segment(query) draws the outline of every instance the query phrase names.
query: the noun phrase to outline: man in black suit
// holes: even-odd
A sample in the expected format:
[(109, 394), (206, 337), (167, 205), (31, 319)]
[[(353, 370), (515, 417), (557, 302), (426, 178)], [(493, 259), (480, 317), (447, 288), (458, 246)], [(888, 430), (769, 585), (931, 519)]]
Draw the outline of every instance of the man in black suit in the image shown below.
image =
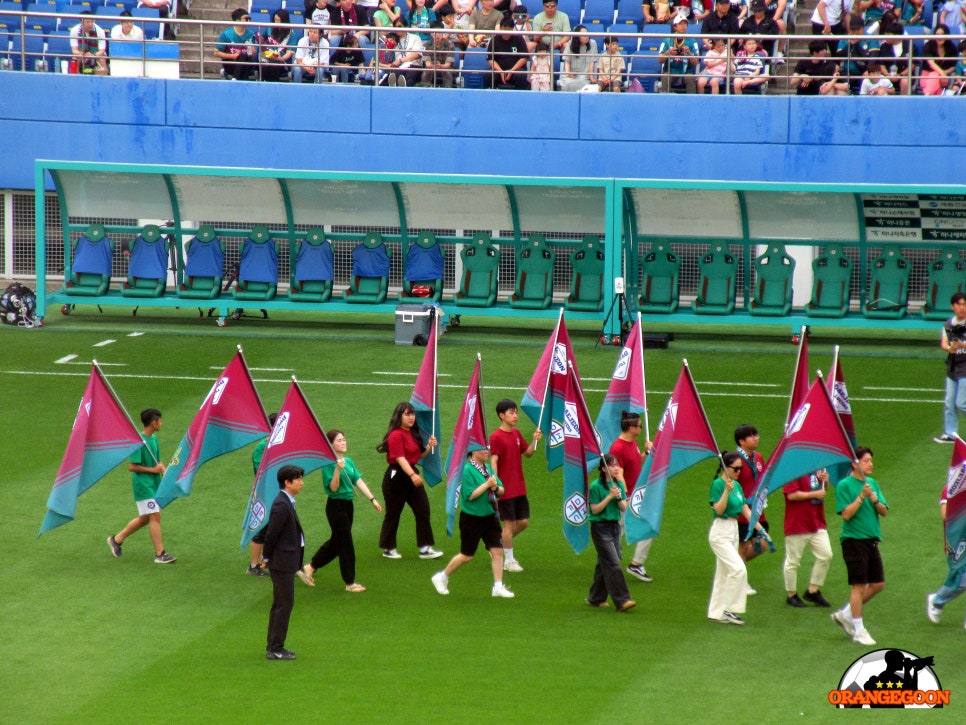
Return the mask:
[(295, 508), (295, 496), (302, 490), (304, 470), (300, 467), (286, 464), (278, 470), (277, 475), (280, 492), (272, 505), (265, 533), (263, 555), (267, 562), (273, 584), (273, 600), (269, 620), (266, 657), (271, 660), (295, 660), (295, 653), (284, 648), (291, 613), (294, 603), (294, 582), (296, 573), (303, 566), (304, 536)]

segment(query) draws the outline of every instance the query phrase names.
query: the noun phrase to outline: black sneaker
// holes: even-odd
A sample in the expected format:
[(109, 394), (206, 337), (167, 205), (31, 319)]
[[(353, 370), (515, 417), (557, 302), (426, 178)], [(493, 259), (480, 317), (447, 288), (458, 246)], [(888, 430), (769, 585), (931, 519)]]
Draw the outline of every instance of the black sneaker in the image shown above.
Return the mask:
[(107, 538), (107, 542), (115, 558), (122, 558), (122, 552), (121, 545), (117, 543), (113, 535)]
[(260, 566), (254, 565), (250, 565), (247, 571), (247, 575), (261, 577), (269, 576), (268, 572)]
[(266, 651), (266, 658), (270, 660), (293, 660), (297, 658), (294, 652), (283, 648), (275, 651)]
[(787, 605), (796, 608), (804, 608), (807, 606), (796, 593), (792, 595), (787, 597), (786, 602)]
[(816, 590), (814, 593), (806, 591), (803, 596), (805, 600), (809, 601), (819, 607), (823, 607), (827, 608), (830, 607), (830, 603), (825, 599), (820, 590)]

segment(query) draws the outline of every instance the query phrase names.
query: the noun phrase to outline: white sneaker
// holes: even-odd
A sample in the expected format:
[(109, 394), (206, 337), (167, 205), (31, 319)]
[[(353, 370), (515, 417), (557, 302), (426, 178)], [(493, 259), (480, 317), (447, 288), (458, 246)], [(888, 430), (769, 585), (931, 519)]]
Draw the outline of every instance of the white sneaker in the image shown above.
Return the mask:
[(443, 556), (443, 552), (435, 549), (432, 547), (426, 547), (421, 549), (419, 553), (419, 559), (435, 559)]
[(519, 573), (524, 571), (523, 567), (515, 560), (509, 560), (504, 562), (504, 571)]
[(942, 609), (933, 605), (935, 594), (931, 593), (927, 595), (927, 605), (926, 610), (927, 616), (932, 623), (939, 624), (941, 619)]
[(854, 624), (850, 615), (842, 610), (837, 610), (830, 615), (830, 617), (849, 636), (854, 636), (855, 632), (854, 628)]
[(746, 596), (750, 596), (758, 594), (757, 593), (757, 591), (749, 585), (747, 585), (746, 590)]
[(492, 592), (492, 597), (512, 598), (516, 595), (511, 591), (504, 585), (501, 583), (497, 583), (493, 585)]
[(860, 630), (856, 631), (852, 638), (854, 643), (871, 646), (876, 644), (876, 642), (864, 628)]
[(443, 571), (439, 571), (431, 577), (431, 581), (439, 594), (444, 595), (448, 595), (448, 578)]
[(383, 552), (383, 557), (391, 559), (401, 559), (402, 557), (398, 550), (394, 548), (390, 549), (385, 549)]

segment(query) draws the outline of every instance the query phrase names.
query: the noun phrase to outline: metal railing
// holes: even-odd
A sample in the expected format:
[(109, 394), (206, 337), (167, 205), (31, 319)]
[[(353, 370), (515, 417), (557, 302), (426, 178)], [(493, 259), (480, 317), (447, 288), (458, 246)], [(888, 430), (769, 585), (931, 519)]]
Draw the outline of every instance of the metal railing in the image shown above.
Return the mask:
[[(472, 30), (472, 38), (465, 29), (406, 29), (432, 39), (419, 52), (415, 65), (399, 68), (395, 64), (401, 49), (381, 47), (396, 29), (376, 26), (319, 26), (325, 36), (333, 31), (365, 34), (360, 49), (365, 58), (365, 68), (337, 66), (331, 60), (338, 48), (331, 45), (321, 67), (323, 82), (335, 82), (341, 77), (360, 83), (370, 70), (376, 85), (388, 85), (394, 75), (407, 78), (407, 85), (451, 85), (444, 80), (448, 75), (456, 86), (480, 88), (512, 86), (491, 67), (487, 46), (495, 35), (522, 37), (528, 47), (525, 65), (518, 71), (527, 81), (516, 86), (529, 87), (533, 40), (545, 33)], [(297, 50), (294, 40), (286, 46), (270, 46), (259, 40), (275, 26), (303, 36), (306, 26), (299, 24), (268, 26), (261, 22), (210, 21), (176, 17), (147, 20), (152, 24), (182, 28), (181, 37), (174, 41), (164, 41), (165, 33), (138, 41), (143, 49), (140, 56), (123, 60), (142, 60), (142, 75), (151, 75), (150, 61), (173, 63), (174, 58), (152, 58), (154, 46), (178, 45), (181, 75), (206, 79), (223, 79), (225, 60), (215, 56), (222, 31), (231, 26), (245, 27), (257, 35), (248, 42), (245, 56), (228, 62), (244, 67), (244, 75), (258, 81), (266, 77), (265, 67), (275, 64), (265, 50)], [(33, 13), (0, 11), (0, 23), (7, 23), (7, 29), (0, 28), (0, 68), (7, 70), (68, 72), (70, 56), (64, 52), (64, 33), (87, 16), (71, 13)], [(636, 88), (635, 79), (647, 91), (692, 91), (703, 69), (703, 55), (712, 36), (688, 33), (680, 36), (687, 45), (697, 41), (701, 56), (683, 89), (673, 82), (680, 78), (659, 61), (657, 50), (665, 40), (674, 36), (669, 29), (667, 33), (609, 32), (582, 32), (596, 41), (600, 53), (606, 36), (617, 37), (625, 63), (621, 90)], [(850, 39), (878, 43), (901, 38), (901, 55), (890, 60), (882, 75), (893, 81), (896, 94), (916, 94), (927, 59), (915, 48), (929, 40), (950, 40), (957, 46), (962, 36), (921, 34), (900, 36), (890, 35), (835, 36), (813, 35), (756, 36), (766, 44), (802, 44), (815, 40), (836, 43)], [(783, 57), (765, 56), (766, 80), (762, 85), (771, 92), (786, 87), (792, 92), (797, 85), (794, 70), (798, 62), (811, 56), (785, 53)], [(880, 60), (875, 54), (844, 57), (829, 54), (827, 60), (840, 67), (834, 82), (858, 85), (868, 60)], [(424, 67), (425, 58), (448, 58), (451, 51), (433, 50), (433, 37), (440, 34), (451, 37), (455, 45), (453, 69)], [(568, 52), (552, 49), (551, 88), (557, 89)], [(733, 92), (735, 50), (729, 42), (722, 92)], [(27, 17), (52, 20), (57, 30), (39, 32), (27, 26)], [(280, 80), (292, 80), (295, 56), (283, 66)], [(118, 17), (93, 15), (94, 24), (116, 24)], [(950, 75), (947, 82), (949, 92), (958, 91), (963, 79)], [(110, 32), (106, 30), (107, 57), (112, 60)], [(579, 35), (573, 32), (552, 34), (552, 40)], [(186, 40), (188, 28), (198, 31), (198, 39)], [(954, 64), (958, 57), (930, 58)], [(391, 52), (395, 59), (389, 64), (380, 56)], [(143, 25), (146, 20), (134, 17), (135, 24)], [(59, 51), (49, 50), (51, 44), (60, 47)], [(598, 79), (590, 77), (588, 87)], [(3, 46), (4, 36), (11, 48)]]

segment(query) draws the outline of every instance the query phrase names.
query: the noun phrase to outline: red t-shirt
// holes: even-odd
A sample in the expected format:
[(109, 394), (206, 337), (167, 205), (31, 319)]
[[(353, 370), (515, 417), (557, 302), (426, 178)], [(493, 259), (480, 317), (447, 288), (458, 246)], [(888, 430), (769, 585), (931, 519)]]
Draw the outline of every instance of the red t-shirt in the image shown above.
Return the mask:
[(641, 453), (635, 441), (626, 441), (617, 437), (610, 448), (609, 453), (615, 456), (623, 469), (625, 483), (628, 496), (632, 493), (637, 484), (642, 467)]
[(527, 492), (522, 467), (522, 456), (530, 445), (517, 428), (508, 432), (498, 428), (490, 435), (490, 455), (498, 457), (497, 466), (497, 474), (504, 487), (505, 492), (501, 500), (525, 496)]
[(785, 536), (797, 534), (810, 534), (827, 528), (825, 514), (824, 500), (809, 499), (793, 501), (788, 498), (789, 494), (796, 492), (807, 492), (818, 490), (822, 484), (812, 476), (803, 476), (787, 484), (783, 488), (786, 503), (784, 525), (784, 532)]
[[(751, 459), (751, 464), (756, 468), (756, 473), (753, 473), (749, 465), (749, 461), (743, 452), (739, 449), (739, 453), (743, 462), (743, 467), (737, 479), (740, 484), (746, 500), (750, 506), (754, 495), (756, 485), (763, 471), (764, 463), (762, 456), (757, 451), (752, 454)], [(741, 523), (748, 523), (748, 519), (740, 514), (737, 520)], [(763, 511), (759, 520), (764, 523), (767, 519)]]
[(405, 430), (401, 428), (397, 428), (390, 433), (387, 439), (387, 463), (392, 464), (396, 463), (397, 458), (404, 457), (412, 466), (416, 466), (422, 457), (423, 447), (416, 439), (411, 430)]

